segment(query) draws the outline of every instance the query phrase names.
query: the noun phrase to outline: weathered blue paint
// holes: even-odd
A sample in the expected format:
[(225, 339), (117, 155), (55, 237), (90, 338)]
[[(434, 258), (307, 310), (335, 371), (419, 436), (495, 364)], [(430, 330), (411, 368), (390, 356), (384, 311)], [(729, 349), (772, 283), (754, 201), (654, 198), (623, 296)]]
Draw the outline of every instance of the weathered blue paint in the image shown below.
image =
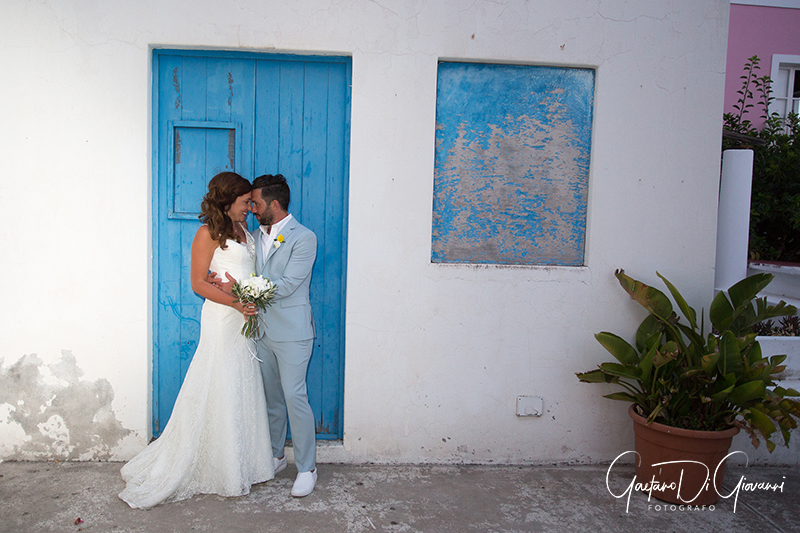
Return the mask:
[(437, 95), (436, 144), (432, 237), (432, 262), (583, 266), (584, 255), (594, 82), (594, 70), (585, 69), (443, 62), (439, 64)]
[(309, 368), (309, 399), (317, 419), (319, 439), (342, 438), (343, 402), (344, 326), (351, 62), (349, 58), (277, 55), (212, 51), (156, 50), (153, 57), (154, 78), (153, 99), (153, 178), (153, 432), (157, 437), (165, 426), (199, 338), (199, 318), (202, 299), (194, 294), (189, 283), (190, 246), (198, 226), (199, 205), (211, 177), (220, 171), (233, 170), (250, 179), (260, 174), (280, 172), (286, 176), (292, 190), (290, 212), (318, 235), (318, 252), (312, 279), (311, 300), (318, 334)]
[[(242, 167), (241, 154), (241, 142), (235, 142), (242, 137), (241, 123), (204, 121), (169, 121), (167, 125), (167, 146), (174, 148), (167, 151), (167, 218), (172, 219), (181, 219), (197, 221), (199, 212), (197, 198), (201, 198), (207, 189), (208, 181), (218, 171), (231, 170)], [(189, 154), (188, 158), (181, 158), (184, 151)], [(212, 174), (208, 174), (207, 166), (211, 168)]]

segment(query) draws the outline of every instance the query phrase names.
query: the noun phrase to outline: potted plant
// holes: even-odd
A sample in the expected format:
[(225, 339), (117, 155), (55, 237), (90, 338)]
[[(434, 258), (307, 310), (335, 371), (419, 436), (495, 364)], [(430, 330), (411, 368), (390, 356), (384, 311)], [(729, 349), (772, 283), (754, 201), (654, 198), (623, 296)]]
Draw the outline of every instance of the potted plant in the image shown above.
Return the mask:
[(628, 412), (634, 421), (636, 451), (639, 455), (635, 476), (657, 498), (679, 504), (706, 505), (719, 501), (715, 487), (720, 487), (724, 473), (724, 460), (733, 437), (741, 428), (749, 434), (755, 447), (763, 438), (770, 452), (776, 447), (771, 436), (779, 429), (786, 446), (800, 414), (800, 402), (790, 398), (800, 396), (797, 391), (775, 386), (774, 379), (783, 369), (784, 355), (763, 358), (753, 329), (755, 324), (773, 317), (794, 315), (797, 309), (782, 302), (773, 306), (757, 296), (771, 281), (772, 275), (765, 273), (750, 276), (732, 286), (727, 292), (719, 292), (708, 307), (712, 330), (706, 334), (702, 316), (698, 325), (697, 314), (673, 285), (658, 272), (684, 318), (683, 322), (675, 312), (671, 301), (665, 294), (626, 275), (623, 270), (616, 270), (615, 275), (623, 289), (650, 313), (636, 330), (635, 346), (613, 333), (601, 332), (595, 336), (617, 361), (602, 363), (598, 369), (576, 374), (582, 382), (619, 384), (624, 389), (604, 396), (633, 403)]

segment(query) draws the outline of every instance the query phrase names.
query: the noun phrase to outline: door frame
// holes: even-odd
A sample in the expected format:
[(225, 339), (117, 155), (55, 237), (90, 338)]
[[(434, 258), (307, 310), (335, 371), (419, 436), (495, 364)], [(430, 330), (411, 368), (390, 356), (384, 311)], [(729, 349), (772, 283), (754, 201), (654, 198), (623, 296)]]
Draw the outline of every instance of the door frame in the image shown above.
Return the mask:
[[(346, 54), (282, 53), (262, 51), (246, 51), (223, 49), (157, 47), (150, 45), (149, 75), (151, 80), (150, 103), (150, 154), (151, 160), (150, 191), (150, 225), (151, 255), (148, 262), (151, 276), (151, 284), (148, 298), (151, 309), (151, 321), (149, 325), (149, 383), (147, 400), (150, 419), (147, 425), (151, 440), (165, 428), (155, 428), (155, 423), (158, 418), (159, 400), (156, 394), (159, 377), (159, 358), (157, 326), (159, 322), (158, 292), (159, 288), (159, 270), (157, 264), (159, 256), (159, 215), (167, 198), (159, 198), (159, 162), (161, 156), (159, 142), (159, 78), (157, 74), (160, 56), (196, 56), (225, 58), (262, 59), (305, 62), (325, 62), (346, 63), (348, 84), (345, 97), (345, 122), (344, 126), (342, 190), (346, 202), (342, 211), (342, 220), (345, 230), (343, 235), (341, 255), (342, 265), (341, 291), (342, 297), (340, 321), (341, 331), (339, 346), (339, 381), (338, 386), (341, 396), (338, 408), (339, 434), (324, 440), (342, 440), (344, 424), (344, 375), (346, 332), (346, 320), (347, 245), (349, 230), (349, 185), (352, 82), (352, 54)], [(250, 173), (255, 172), (251, 166)]]

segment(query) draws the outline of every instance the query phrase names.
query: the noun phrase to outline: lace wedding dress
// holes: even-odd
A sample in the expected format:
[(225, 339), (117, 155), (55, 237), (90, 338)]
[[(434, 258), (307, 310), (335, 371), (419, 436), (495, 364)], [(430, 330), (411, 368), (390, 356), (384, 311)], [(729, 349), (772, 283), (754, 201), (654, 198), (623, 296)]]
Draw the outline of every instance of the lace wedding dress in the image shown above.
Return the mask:
[[(226, 496), (239, 496), (249, 493), (251, 485), (274, 478), (274, 469), (263, 386), (259, 364), (251, 352), (255, 351), (254, 343), (239, 334), (245, 319), (242, 314), (230, 307), (206, 300), (202, 307), (200, 340), (175, 403), (170, 419), (162, 435), (123, 467), (120, 473), (128, 485), (118, 496), (134, 508), (148, 508), (161, 503), (186, 499), (196, 494), (211, 493)], [(255, 255), (252, 237), (246, 232), (249, 241), (247, 245), (228, 240), (226, 249), (216, 248), (209, 268), (223, 279), (226, 271), (239, 281), (254, 272)]]

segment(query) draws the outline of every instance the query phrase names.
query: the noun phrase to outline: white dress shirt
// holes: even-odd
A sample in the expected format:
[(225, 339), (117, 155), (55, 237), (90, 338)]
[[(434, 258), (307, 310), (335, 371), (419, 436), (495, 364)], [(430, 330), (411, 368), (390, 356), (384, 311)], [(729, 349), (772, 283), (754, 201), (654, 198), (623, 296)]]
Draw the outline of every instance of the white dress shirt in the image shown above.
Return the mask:
[(261, 234), (262, 257), (266, 259), (270, 250), (270, 247), (274, 245), (275, 240), (282, 230), (292, 217), (293, 215), (289, 214), (280, 221), (272, 225), (269, 233), (264, 226), (260, 226)]

